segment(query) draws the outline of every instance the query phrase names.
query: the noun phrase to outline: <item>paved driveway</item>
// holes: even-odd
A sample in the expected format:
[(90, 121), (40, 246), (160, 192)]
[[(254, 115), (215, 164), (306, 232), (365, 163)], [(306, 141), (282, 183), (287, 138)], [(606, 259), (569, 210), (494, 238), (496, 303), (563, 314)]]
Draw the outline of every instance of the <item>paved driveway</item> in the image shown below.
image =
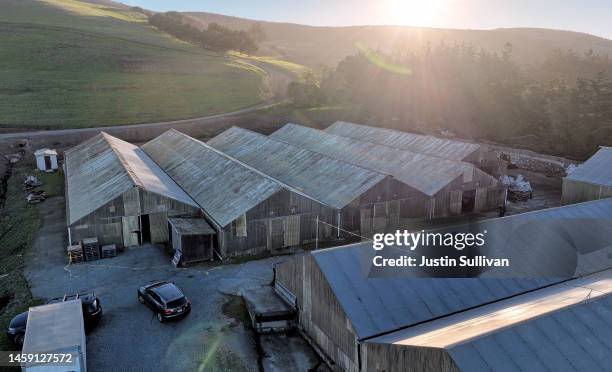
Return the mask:
[[(101, 324), (87, 336), (87, 364), (90, 371), (169, 371), (222, 370), (257, 370), (260, 364), (253, 335), (239, 320), (241, 306), (235, 306), (237, 300), (228, 295), (238, 293), (240, 288), (264, 285), (271, 282), (273, 263), (287, 259), (280, 257), (249, 262), (238, 265), (215, 266), (210, 264), (186, 269), (178, 269), (171, 266), (168, 257), (155, 245), (128, 249), (115, 258), (68, 266), (65, 254), (66, 238), (63, 198), (52, 198), (39, 205), (44, 222), (32, 251), (28, 252), (26, 274), (35, 297), (49, 298), (79, 291), (93, 291), (100, 297), (104, 312)], [(137, 301), (136, 290), (140, 285), (157, 280), (173, 280), (192, 301), (193, 312), (182, 321), (160, 324), (152, 312)]]

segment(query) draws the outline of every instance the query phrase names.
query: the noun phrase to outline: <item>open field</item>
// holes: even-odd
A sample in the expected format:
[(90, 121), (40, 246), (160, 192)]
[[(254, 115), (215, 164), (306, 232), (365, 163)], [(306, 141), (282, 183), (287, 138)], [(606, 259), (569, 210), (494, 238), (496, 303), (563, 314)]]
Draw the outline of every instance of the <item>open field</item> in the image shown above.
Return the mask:
[(0, 49), (3, 55), (0, 61), (0, 127), (48, 129), (130, 124), (196, 117), (235, 110), (261, 102), (260, 95), (262, 76), (255, 71), (234, 66), (233, 57), (212, 54), (173, 39), (147, 25), (141, 14), (70, 0), (8, 0), (3, 2), (0, 17)]

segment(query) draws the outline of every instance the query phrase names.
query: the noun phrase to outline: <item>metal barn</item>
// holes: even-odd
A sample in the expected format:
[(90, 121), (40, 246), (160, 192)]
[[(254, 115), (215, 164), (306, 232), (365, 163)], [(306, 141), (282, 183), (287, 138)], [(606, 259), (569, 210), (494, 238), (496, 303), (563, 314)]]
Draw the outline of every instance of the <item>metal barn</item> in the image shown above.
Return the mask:
[(472, 143), (435, 137), (430, 135), (422, 135), (378, 127), (369, 126), (346, 122), (339, 121), (324, 130), (325, 132), (362, 141), (369, 142), (432, 156), (445, 158), (450, 160), (459, 161), (463, 161), (477, 165), (479, 164), (483, 156), (481, 146)]
[(414, 193), (408, 198), (400, 201), (399, 211), (400, 219), (399, 226), (408, 224), (411, 218), (417, 217), (438, 218), (470, 212), (493, 210), (504, 204), (506, 191), (493, 177), (469, 163), (420, 154), (409, 151), (339, 136), (315, 129), (288, 123), (269, 137), (349, 163), (389, 175), (412, 188)]
[[(215, 252), (221, 257), (227, 257), (282, 250), (291, 247), (314, 242), (317, 230), (316, 223), (317, 218), (322, 221), (333, 221), (335, 215), (333, 209), (308, 197), (300, 191), (282, 183), (202, 142), (174, 130), (171, 130), (143, 145), (143, 149), (175, 182), (197, 202), (207, 220), (216, 232), (215, 239)], [(319, 239), (334, 238), (329, 234), (319, 234)]]
[[(492, 250), (510, 250), (518, 270), (530, 264), (538, 254), (538, 221), (598, 221), (598, 232), (604, 234), (608, 245), (600, 251), (593, 251), (593, 231), (583, 228), (590, 225), (569, 223), (575, 230), (565, 232), (580, 246), (574, 271), (575, 285), (557, 277), (548, 279), (528, 277), (496, 278), (483, 276), (476, 278), (439, 278), (369, 277), (364, 272), (363, 257), (371, 257), (372, 243), (368, 242), (316, 251), (279, 264), (275, 267), (275, 286), (278, 294), (290, 304), (297, 303), (299, 329), (333, 369), (340, 371), (399, 371), (482, 370), (472, 366), (487, 366), (481, 360), (488, 354), (482, 350), (475, 354), (467, 354), (470, 348), (456, 347), (456, 353), (444, 349), (470, 341), (474, 346), (486, 348), (488, 332), (476, 333), (489, 327), (491, 332), (501, 331), (504, 325), (516, 324), (520, 329), (518, 314), (525, 316), (525, 321), (539, 315), (534, 309), (534, 304), (542, 306), (542, 315), (573, 305), (560, 299), (574, 298), (582, 301), (601, 289), (599, 295), (612, 292), (609, 278), (599, 278), (597, 274), (612, 267), (609, 257), (612, 251), (612, 231), (606, 228), (606, 222), (612, 218), (612, 199), (608, 199), (491, 220), (510, 230), (521, 225), (536, 227), (528, 237), (519, 234), (508, 246), (508, 241), (502, 240)], [(440, 333), (446, 334), (448, 326), (448, 342), (455, 334), (456, 340), (446, 345), (426, 344)], [(582, 342), (588, 342), (589, 333), (576, 330), (580, 323), (563, 325), (577, 334), (568, 337), (580, 338)], [(504, 321), (478, 316), (486, 312), (494, 313), (500, 310)], [(558, 283), (551, 300), (539, 291), (544, 288), (552, 288)], [(548, 353), (546, 363), (557, 365), (554, 359), (558, 354)], [(497, 359), (486, 370), (495, 369), (503, 359)], [(547, 254), (546, 258), (556, 265), (554, 254)], [(461, 323), (472, 316), (478, 319), (469, 323)], [(515, 311), (511, 307), (527, 302)], [(612, 308), (599, 310), (608, 315)], [(480, 357), (471, 364), (469, 359), (475, 356)], [(513, 302), (512, 298), (521, 298), (525, 301)], [(514, 350), (516, 358), (520, 356), (520, 350)], [(535, 300), (530, 293), (539, 293)], [(606, 327), (612, 326), (608, 319)], [(547, 302), (539, 302), (544, 297)], [(601, 319), (591, 321), (601, 323)]]
[(209, 141), (210, 145), (236, 158), (270, 176), (301, 191), (310, 197), (333, 208), (338, 216), (332, 221), (326, 220), (329, 225), (323, 225), (325, 233), (336, 232), (342, 235), (342, 230), (362, 235), (367, 235), (374, 232), (397, 230), (403, 216), (399, 213), (402, 202), (408, 217), (423, 217), (422, 209), (428, 210), (431, 206), (429, 199), (412, 198), (416, 192), (413, 188), (388, 175), (336, 159), (252, 132), (241, 128), (233, 127)]
[(163, 243), (168, 241), (167, 217), (197, 215), (198, 205), (138, 147), (102, 132), (101, 133), (65, 152), (66, 204), (68, 233), (70, 244), (91, 237), (97, 237), (100, 244), (115, 244), (119, 247), (139, 245), (147, 242), (156, 243)]
[(605, 271), (575, 279), (497, 302), (370, 339), (362, 344), (362, 371), (389, 372), (410, 370), (479, 372), (484, 371), (600, 371), (609, 370), (612, 347), (609, 341), (612, 336), (612, 270)]
[(612, 148), (602, 146), (595, 154), (584, 163), (580, 165), (570, 174), (563, 179), (562, 194), (562, 204), (572, 204), (586, 201), (612, 197)]

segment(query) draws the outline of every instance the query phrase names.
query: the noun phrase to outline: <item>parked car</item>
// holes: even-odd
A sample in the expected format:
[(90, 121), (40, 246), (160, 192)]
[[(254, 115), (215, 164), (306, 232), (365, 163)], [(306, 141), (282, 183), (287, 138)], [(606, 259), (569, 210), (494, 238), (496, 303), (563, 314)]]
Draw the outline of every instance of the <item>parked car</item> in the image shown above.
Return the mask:
[(186, 316), (191, 310), (191, 302), (174, 283), (161, 281), (138, 288), (138, 300), (152, 309), (157, 315), (159, 321), (163, 322), (170, 319), (180, 318)]
[[(102, 309), (100, 299), (93, 293), (67, 295), (49, 300), (47, 303), (54, 303), (67, 301), (77, 299), (81, 299), (83, 312), (83, 316), (86, 330), (90, 330), (98, 323), (102, 316)], [(28, 315), (28, 310), (14, 317), (9, 324), (9, 327), (7, 333), (8, 338), (17, 345), (23, 345), (27, 323)]]

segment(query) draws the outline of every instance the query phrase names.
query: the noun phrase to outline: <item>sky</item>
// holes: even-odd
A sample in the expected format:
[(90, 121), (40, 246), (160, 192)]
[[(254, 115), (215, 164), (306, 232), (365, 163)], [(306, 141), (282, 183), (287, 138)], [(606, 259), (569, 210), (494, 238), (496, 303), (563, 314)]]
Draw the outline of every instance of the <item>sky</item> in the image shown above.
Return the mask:
[(539, 27), (584, 32), (612, 39), (612, 0), (301, 0), (297, 1), (263, 0), (117, 0), (130, 5), (135, 5), (156, 11), (202, 11), (261, 20), (286, 22), (324, 26), (336, 26), (378, 24), (397, 24), (415, 26), (470, 29), (489, 29), (505, 27)]

